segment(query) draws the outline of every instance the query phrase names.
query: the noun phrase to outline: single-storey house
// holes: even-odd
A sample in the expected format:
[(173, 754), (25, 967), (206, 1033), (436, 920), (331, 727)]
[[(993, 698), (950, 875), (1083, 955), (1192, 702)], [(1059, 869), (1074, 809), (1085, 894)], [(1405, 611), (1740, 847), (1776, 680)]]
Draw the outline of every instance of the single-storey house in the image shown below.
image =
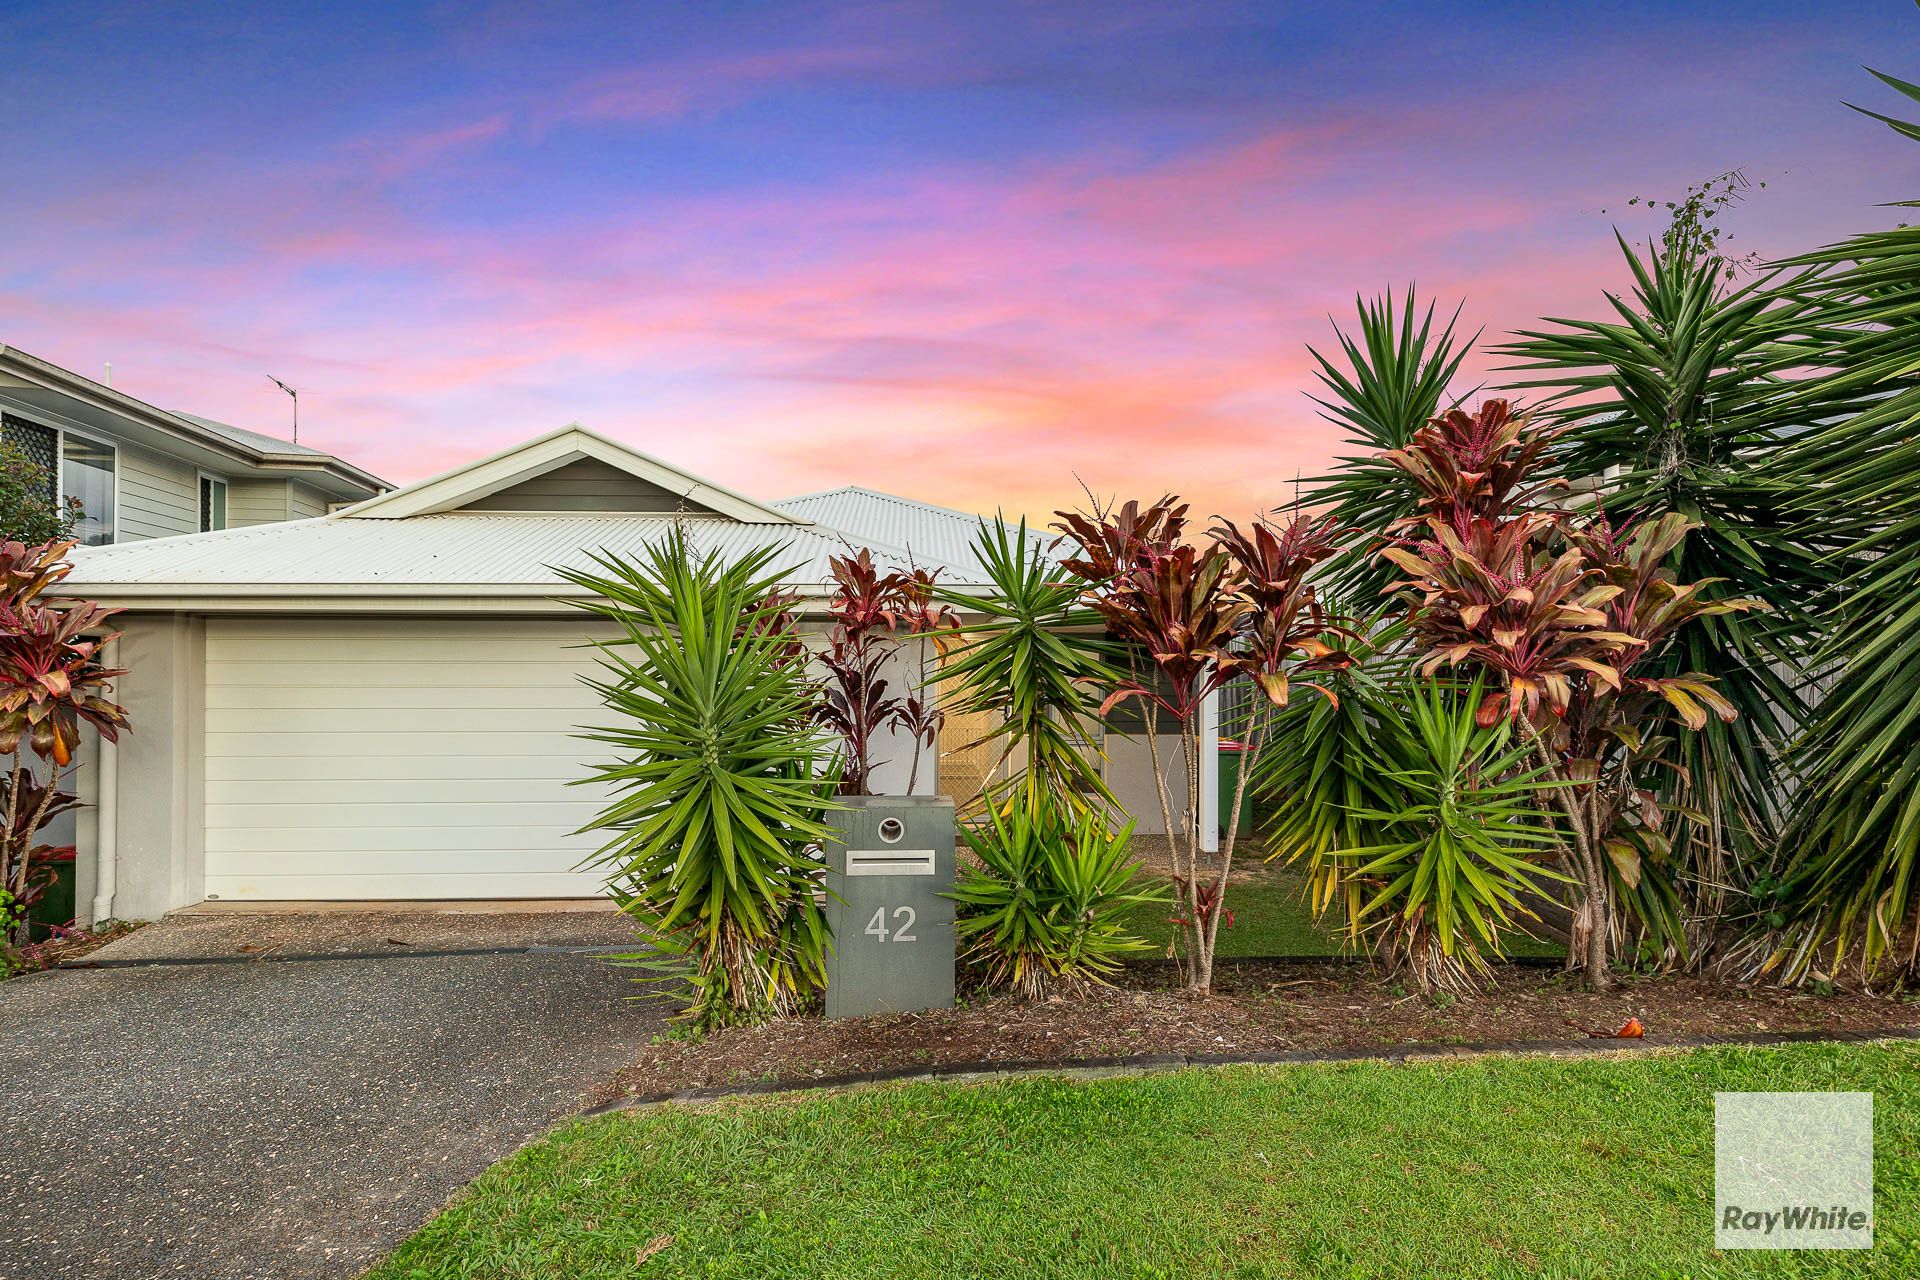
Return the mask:
[[(597, 840), (575, 833), (606, 801), (595, 788), (569, 785), (604, 748), (577, 735), (606, 714), (579, 676), (595, 669), (596, 622), (570, 604), (555, 566), (586, 566), (596, 550), (632, 554), (679, 522), (698, 547), (732, 554), (779, 546), (787, 586), (801, 595), (809, 629), (825, 630), (830, 557), (864, 546), (884, 565), (922, 564), (962, 587), (979, 587), (983, 576), (964, 550), (976, 518), (859, 489), (766, 505), (572, 425), (458, 469), (313, 519), (78, 550), (64, 592), (125, 609), (110, 664), (128, 669), (117, 689), (133, 723), (118, 745), (92, 743), (82, 758), (77, 900), (83, 919), (150, 917), (202, 902), (571, 898), (598, 894), (600, 876), (577, 868)], [(881, 740), (874, 782), (883, 793), (906, 789), (910, 749)], [(894, 675), (905, 686), (918, 677), (919, 655), (903, 648)], [(919, 767), (918, 791), (943, 789), (937, 761)], [(1130, 805), (1146, 820), (1159, 806)], [(843, 525), (815, 518), (828, 507)]]

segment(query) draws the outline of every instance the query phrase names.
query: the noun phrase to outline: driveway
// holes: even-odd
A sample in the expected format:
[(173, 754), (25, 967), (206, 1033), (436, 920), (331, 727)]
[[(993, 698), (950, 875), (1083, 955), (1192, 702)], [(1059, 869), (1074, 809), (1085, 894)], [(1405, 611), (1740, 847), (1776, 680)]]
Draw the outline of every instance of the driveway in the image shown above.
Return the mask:
[(353, 1277), (431, 1217), (451, 1193), (576, 1106), (583, 1090), (613, 1070), (665, 1023), (656, 1001), (632, 1001), (631, 973), (568, 946), (602, 945), (624, 935), (615, 916), (375, 916), (181, 918), (152, 926), (97, 956), (128, 966), (60, 971), (0, 983), (0, 1266), (6, 1280), (94, 1277)]

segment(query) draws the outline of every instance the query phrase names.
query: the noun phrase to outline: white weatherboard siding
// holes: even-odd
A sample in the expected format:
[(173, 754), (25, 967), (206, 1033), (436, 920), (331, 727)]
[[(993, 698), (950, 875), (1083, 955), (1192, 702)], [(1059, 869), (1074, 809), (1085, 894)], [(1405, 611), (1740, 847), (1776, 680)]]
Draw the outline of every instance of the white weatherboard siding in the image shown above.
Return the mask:
[(606, 720), (596, 696), (576, 678), (596, 666), (584, 621), (392, 619), (259, 619), (211, 619), (206, 636), (205, 884), (207, 897), (221, 900), (426, 899), (595, 896), (600, 877), (572, 869), (598, 842), (572, 834), (605, 803), (602, 789), (570, 786), (605, 749), (574, 737), (577, 727)]
[(123, 542), (199, 531), (198, 495), (198, 474), (192, 466), (180, 460), (123, 445), (117, 449), (118, 499), (116, 514), (116, 539)]

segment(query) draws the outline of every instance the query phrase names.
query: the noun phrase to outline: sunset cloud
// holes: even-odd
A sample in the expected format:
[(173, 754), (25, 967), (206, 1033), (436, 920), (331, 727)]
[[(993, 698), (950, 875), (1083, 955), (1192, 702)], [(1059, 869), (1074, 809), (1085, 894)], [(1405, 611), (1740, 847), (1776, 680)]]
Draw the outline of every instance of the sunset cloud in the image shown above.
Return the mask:
[[(1912, 22), (1812, 23), (1798, 7), (1759, 8), (1737, 33), (1687, 10), (1603, 16), (1371, 10), (1293, 17), (1219, 4), (1172, 19), (1158, 6), (1113, 7), (1094, 25), (1039, 6), (994, 10), (878, 5), (806, 7), (732, 22), (664, 10), (642, 22), (626, 8), (408, 25), (370, 15), (355, 41), (314, 28), (147, 29), (138, 11), (103, 15), (58, 45), (31, 20), (0, 20), (32, 70), (10, 95), (10, 136), (34, 139), (36, 181), (8, 189), (10, 256), (0, 264), (0, 339), (90, 374), (111, 359), (118, 386), (150, 400), (273, 431), (287, 410), (266, 372), (302, 387), (303, 435), (397, 481), (415, 478), (574, 419), (760, 496), (858, 483), (967, 508), (1050, 511), (1079, 492), (1185, 493), (1202, 512), (1240, 515), (1280, 503), (1338, 452), (1338, 433), (1315, 412), (1308, 344), (1327, 345), (1355, 296), (1412, 282), (1494, 336), (1546, 314), (1589, 314), (1623, 277), (1609, 231), (1635, 193), (1670, 192), (1735, 163), (1770, 183), (1737, 221), (1746, 248), (1779, 252), (1887, 220), (1873, 202), (1913, 195), (1905, 157), (1838, 107), (1861, 55), (1915, 42)], [(222, 83), (171, 79), (168, 41), (229, 47), (243, 72)], [(115, 69), (111, 87), (85, 100), (80, 65)], [(1747, 75), (1678, 76), (1735, 61)], [(1654, 97), (1661, 127), (1635, 127)]]

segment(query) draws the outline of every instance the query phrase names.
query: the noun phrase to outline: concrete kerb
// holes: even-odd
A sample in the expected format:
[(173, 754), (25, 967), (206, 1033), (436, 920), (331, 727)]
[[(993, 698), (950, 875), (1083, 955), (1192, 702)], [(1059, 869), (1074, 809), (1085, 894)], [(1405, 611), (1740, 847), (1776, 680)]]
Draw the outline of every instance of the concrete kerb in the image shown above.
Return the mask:
[(759, 1081), (740, 1085), (693, 1088), (618, 1098), (584, 1110), (580, 1115), (590, 1117), (628, 1110), (711, 1103), (743, 1098), (816, 1092), (838, 1092), (908, 1082), (984, 1083), (1035, 1077), (1082, 1080), (1143, 1076), (1187, 1069), (1255, 1065), (1308, 1065), (1353, 1062), (1413, 1063), (1511, 1056), (1572, 1058), (1651, 1055), (1704, 1048), (1735, 1046), (1764, 1047), (1806, 1043), (1920, 1042), (1920, 1027), (1857, 1032), (1769, 1032), (1631, 1039), (1533, 1040), (1477, 1042), (1456, 1045), (1415, 1044), (1348, 1049), (1263, 1051), (1240, 1054), (1157, 1054), (1035, 1061), (976, 1061), (933, 1067), (906, 1067), (790, 1081)]

